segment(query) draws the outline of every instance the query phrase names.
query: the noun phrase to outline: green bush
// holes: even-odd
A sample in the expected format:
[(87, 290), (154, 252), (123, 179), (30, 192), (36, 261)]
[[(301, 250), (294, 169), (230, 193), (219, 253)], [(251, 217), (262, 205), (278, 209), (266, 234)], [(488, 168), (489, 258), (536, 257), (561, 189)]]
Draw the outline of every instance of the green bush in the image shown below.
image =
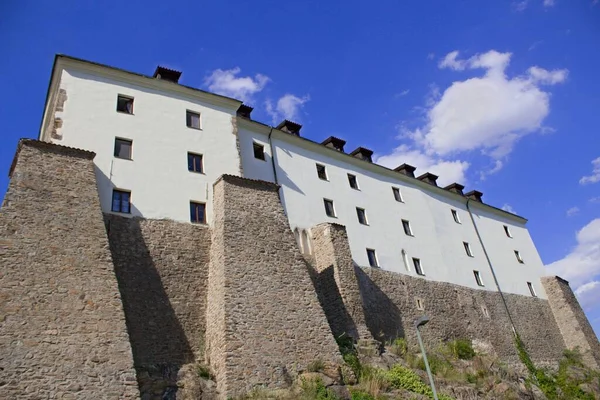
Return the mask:
[(356, 378), (360, 380), (360, 377), (362, 373), (362, 366), (358, 357), (356, 353), (347, 353), (343, 355), (343, 359), (353, 371), (356, 377)]
[(448, 347), (449, 347), (452, 353), (456, 358), (464, 360), (471, 360), (476, 354), (474, 349), (473, 349), (471, 341), (467, 339), (458, 339), (448, 343)]
[(204, 379), (211, 379), (211, 374), (209, 368), (203, 365), (197, 365), (197, 367), (196, 371), (198, 376)]
[(391, 352), (399, 356), (403, 357), (407, 354), (408, 350), (407, 342), (405, 338), (396, 338), (391, 344), (390, 348)]
[(307, 371), (310, 372), (320, 372), (324, 370), (325, 366), (324, 362), (320, 359), (317, 359), (310, 363), (307, 367)]
[[(453, 368), (452, 364), (444, 358), (434, 353), (430, 353), (427, 357), (431, 372), (435, 375), (439, 374), (446, 375), (448, 371), (452, 370)], [(419, 358), (417, 365), (418, 368), (424, 371), (426, 370), (425, 364), (423, 358)]]
[[(405, 389), (414, 393), (426, 395), (431, 398), (433, 398), (433, 392), (429, 386), (421, 381), (420, 377), (411, 370), (401, 365), (396, 365), (387, 372), (387, 378), (393, 387)], [(439, 394), (438, 396), (440, 400), (452, 400), (452, 398), (444, 394)]]
[(327, 400), (339, 400), (339, 399), (334, 392), (326, 388), (321, 380), (317, 378), (317, 380), (312, 381), (302, 380), (301, 387), (302, 391), (301, 396), (302, 399)]
[(372, 395), (364, 391), (360, 390), (352, 390), (351, 393), (351, 400), (377, 400)]

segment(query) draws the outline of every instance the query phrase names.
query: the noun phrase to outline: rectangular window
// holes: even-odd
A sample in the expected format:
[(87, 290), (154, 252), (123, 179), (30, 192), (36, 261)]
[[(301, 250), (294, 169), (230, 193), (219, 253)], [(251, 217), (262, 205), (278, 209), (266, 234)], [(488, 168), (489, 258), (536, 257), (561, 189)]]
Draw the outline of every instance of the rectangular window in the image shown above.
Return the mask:
[(400, 189), (395, 187), (392, 187), (393, 194), (396, 201), (400, 202), (404, 202), (404, 201), (401, 194)]
[(531, 282), (527, 282), (528, 287), (530, 292), (533, 297), (537, 297), (537, 295), (535, 289), (532, 284)]
[(507, 237), (512, 238), (512, 235), (510, 231), (508, 226), (504, 225), (504, 230)]
[(360, 224), (367, 225), (368, 225), (367, 219), (366, 218), (366, 214), (364, 209), (358, 207), (356, 208), (357, 214), (357, 216)]
[(514, 253), (519, 263), (525, 264), (524, 263), (523, 259), (519, 251), (515, 250)]
[(481, 276), (479, 271), (473, 270), (475, 271), (473, 271), (476, 282), (478, 286), (482, 286), (483, 288), (484, 284), (482, 282)]
[(131, 97), (126, 96), (122, 95), (118, 95), (117, 100), (117, 104), (116, 111), (119, 112), (129, 114), (133, 114), (133, 105), (134, 99)]
[(348, 174), (348, 179), (350, 187), (357, 190), (359, 189), (356, 176), (351, 174)]
[(327, 181), (328, 179), (325, 166), (320, 164), (316, 164), (317, 173), (319, 178)]
[(114, 155), (115, 157), (125, 159), (132, 160), (132, 141), (125, 139), (115, 138)]
[(332, 217), (336, 217), (333, 201), (328, 199), (324, 199), (324, 203), (326, 214), (327, 216)]
[(421, 259), (415, 258), (413, 258), (413, 263), (415, 270), (418, 275), (425, 276), (420, 260)]
[(425, 310), (424, 309), (424, 303), (423, 299), (419, 298), (416, 298), (416, 308), (421, 311)]
[(188, 170), (191, 172), (203, 173), (203, 155), (188, 152)]
[(253, 144), (253, 149), (254, 157), (257, 159), (265, 161), (265, 157), (264, 146), (255, 142)]
[(375, 250), (371, 249), (366, 249), (369, 262), (369, 265), (372, 267), (379, 267), (376, 255)]
[(206, 223), (205, 214), (205, 204), (203, 203), (194, 202), (190, 202), (190, 221), (193, 223), (197, 223), (204, 224)]
[(456, 210), (453, 209), (451, 210), (452, 216), (455, 222), (459, 224), (461, 223), (458, 215)]
[(190, 128), (197, 129), (201, 129), (200, 122), (200, 115), (199, 113), (187, 110), (186, 113), (186, 126)]
[(482, 313), (483, 313), (485, 317), (489, 318), (489, 314), (488, 310), (485, 306), (481, 306)]
[(115, 212), (126, 213), (130, 213), (130, 202), (131, 192), (114, 189), (112, 196), (112, 202), (111, 211)]
[(402, 223), (405, 234), (409, 236), (414, 236), (410, 225), (409, 221), (405, 220), (402, 220)]
[(470, 247), (469, 243), (465, 242), (463, 242), (463, 245), (467, 255), (470, 257), (473, 257), (473, 254)]

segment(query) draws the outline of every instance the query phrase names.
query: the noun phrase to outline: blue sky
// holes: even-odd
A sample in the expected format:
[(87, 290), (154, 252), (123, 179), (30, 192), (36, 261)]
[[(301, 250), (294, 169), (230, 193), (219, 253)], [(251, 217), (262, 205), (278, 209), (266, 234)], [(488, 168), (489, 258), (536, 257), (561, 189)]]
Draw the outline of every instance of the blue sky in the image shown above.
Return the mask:
[(183, 71), (181, 83), (239, 97), (256, 107), (252, 117), (271, 124), (287, 116), (303, 124), (302, 135), (318, 141), (333, 134), (348, 140), (348, 149), (361, 145), (375, 150), (377, 161), (392, 167), (407, 162), (439, 174), (441, 183), (457, 180), (483, 192), (485, 202), (513, 211), (529, 219), (529, 230), (549, 271), (567, 278), (576, 291), (596, 331), (600, 332), (600, 112), (600, 51), (600, 3), (596, 0), (419, 1), (401, 2), (314, 1), (284, 2), (258, 0), (178, 3), (146, 1), (106, 2), (78, 1), (48, 2), (8, 1), (0, 2), (0, 62), (2, 135), (0, 154), (0, 196), (5, 191), (9, 166), (19, 138), (37, 136), (54, 54), (62, 53), (148, 74), (159, 64)]

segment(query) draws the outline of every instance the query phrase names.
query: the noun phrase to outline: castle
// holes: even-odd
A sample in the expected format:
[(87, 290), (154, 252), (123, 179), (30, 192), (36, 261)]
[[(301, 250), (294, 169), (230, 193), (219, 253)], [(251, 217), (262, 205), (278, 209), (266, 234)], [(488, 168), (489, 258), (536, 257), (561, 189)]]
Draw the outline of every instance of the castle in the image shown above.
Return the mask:
[(346, 333), (360, 346), (401, 337), (415, 343), (413, 321), (425, 313), (432, 320), (423, 331), (426, 344), (465, 337), (508, 362), (519, 362), (513, 336), (517, 333), (536, 363), (554, 365), (565, 348), (579, 347), (588, 366), (600, 367), (600, 345), (566, 280), (546, 275), (523, 218), (484, 203), (481, 191), (466, 192), (460, 183), (439, 187), (436, 175), (426, 172), (416, 177), (414, 167), (404, 164), (392, 170), (371, 162), (372, 151), (361, 146), (347, 154), (344, 140), (332, 136), (319, 143), (301, 137), (299, 124), (285, 120), (274, 128), (251, 119), (252, 108), (239, 101), (179, 84), (180, 72), (158, 67), (151, 77), (75, 58), (59, 55), (55, 60), (38, 140), (21, 139), (10, 172), (11, 179), (0, 214), (0, 381), (10, 398), (46, 398), (61, 393), (76, 398), (149, 398), (146, 382), (176, 376), (180, 366), (201, 360), (211, 367), (222, 397), (240, 395), (256, 386), (281, 387), (318, 358), (334, 369), (343, 363), (334, 338)]

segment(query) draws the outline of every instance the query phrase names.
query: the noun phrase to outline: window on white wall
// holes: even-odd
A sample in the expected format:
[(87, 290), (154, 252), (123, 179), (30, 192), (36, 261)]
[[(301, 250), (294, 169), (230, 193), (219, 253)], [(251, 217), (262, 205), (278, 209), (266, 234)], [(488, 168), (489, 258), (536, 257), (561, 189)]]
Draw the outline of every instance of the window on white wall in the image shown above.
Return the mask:
[(468, 242), (463, 242), (463, 245), (467, 255), (470, 257), (473, 257), (473, 255), (472, 251)]
[(316, 164), (316, 168), (318, 177), (322, 180), (323, 180), (327, 181), (328, 179), (325, 166), (320, 164)]
[(519, 251), (515, 250), (514, 249), (514, 253), (519, 263), (524, 264), (524, 261)]
[(504, 230), (507, 237), (512, 238), (512, 235), (508, 226), (504, 225)]
[(402, 220), (402, 223), (405, 234), (409, 236), (414, 236), (411, 228), (410, 223), (408, 220)]
[(453, 218), (455, 222), (459, 224), (461, 223), (460, 219), (456, 210), (452, 209), (451, 212)]
[(365, 210), (362, 208), (356, 207), (356, 210), (359, 223), (364, 225), (368, 225), (366, 214)]
[(327, 216), (332, 217), (336, 217), (334, 205), (332, 200), (326, 199), (324, 199), (324, 205), (326, 213)]
[(186, 112), (186, 126), (190, 128), (197, 129), (201, 129), (200, 117), (200, 113), (188, 110)]
[(527, 282), (528, 287), (530, 292), (533, 297), (537, 297), (537, 295), (534, 287), (531, 282)]
[(425, 275), (420, 259), (416, 258), (413, 258), (413, 263), (415, 270), (417, 274), (423, 276)]
[(375, 250), (373, 249), (368, 249), (369, 248), (366, 249), (368, 258), (369, 264), (371, 267), (377, 267), (379, 266)]
[(354, 189), (359, 190), (359, 189), (356, 176), (351, 174), (347, 174), (350, 187)]
[(402, 258), (405, 268), (408, 272), (410, 272), (410, 268), (408, 258), (408, 256), (405, 250), (403, 249), (402, 248), (401, 254)]
[(131, 205), (130, 201), (131, 197), (131, 192), (117, 189), (113, 189), (111, 211), (115, 212), (126, 213), (131, 213)]
[(188, 171), (192, 172), (203, 173), (203, 157), (201, 154), (197, 154), (189, 152), (188, 153)]
[(482, 281), (482, 279), (479, 271), (473, 270), (475, 271), (473, 271), (476, 282), (478, 286), (482, 286), (483, 287), (484, 285)]
[(253, 153), (255, 158), (261, 160), (265, 161), (265, 157), (264, 146), (255, 142), (253, 142)]
[(127, 139), (115, 138), (114, 155), (115, 157), (125, 159), (132, 160), (132, 141)]
[(393, 194), (396, 201), (400, 202), (404, 202), (402, 195), (399, 188), (395, 187), (392, 187)]
[(118, 95), (117, 99), (117, 103), (116, 110), (118, 112), (129, 114), (133, 114), (133, 108), (134, 98), (132, 97), (127, 96), (123, 95)]

